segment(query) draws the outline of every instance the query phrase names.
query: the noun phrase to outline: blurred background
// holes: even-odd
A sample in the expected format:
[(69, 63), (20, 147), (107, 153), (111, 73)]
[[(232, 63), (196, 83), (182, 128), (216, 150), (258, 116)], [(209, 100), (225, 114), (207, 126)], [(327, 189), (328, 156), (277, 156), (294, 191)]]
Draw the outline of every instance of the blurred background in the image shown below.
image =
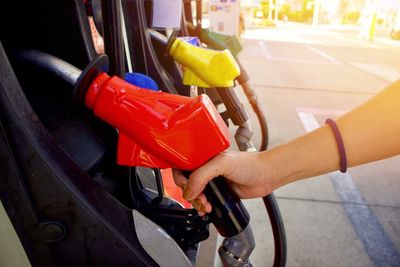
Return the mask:
[[(217, 6), (223, 4), (225, 9), (229, 2), (232, 9), (236, 2), (240, 4), (240, 23), (239, 27), (241, 32), (244, 28), (261, 27), (272, 27), (277, 26), (281, 23), (295, 23), (313, 25), (331, 25), (353, 27), (358, 27), (361, 37), (373, 40), (376, 29), (383, 30), (392, 38), (398, 40), (400, 39), (400, 1), (396, 0), (252, 0), (230, 1), (202, 0), (204, 16), (203, 26), (207, 26), (207, 19), (208, 11), (212, 12), (221, 7)], [(226, 17), (231, 10), (225, 13)], [(216, 27), (214, 30), (219, 31)]]
[[(392, 0), (369, 1), (365, 0), (241, 0), (239, 10), (226, 6), (240, 4), (235, 0), (203, 0), (203, 26), (216, 31), (240, 35), (244, 50), (238, 55), (250, 76), (264, 109), (267, 118), (270, 137), (270, 148), (286, 142), (323, 124), (326, 118), (335, 118), (359, 105), (400, 78), (400, 1)], [(347, 175), (332, 173), (290, 184), (275, 191), (286, 229), (288, 244), (287, 266), (400, 266), (400, 156), (385, 160), (352, 168)], [(251, 258), (254, 266), (272, 266), (274, 249), (272, 235), (266, 213), (261, 200), (246, 200), (246, 204), (252, 216), (251, 223), (255, 232), (257, 247)], [(233, 33), (228, 26), (231, 22), (237, 26)], [(256, 136), (258, 124), (254, 117), (253, 123)], [(220, 266), (216, 257), (214, 266)], [(253, 140), (261, 140), (258, 135)]]

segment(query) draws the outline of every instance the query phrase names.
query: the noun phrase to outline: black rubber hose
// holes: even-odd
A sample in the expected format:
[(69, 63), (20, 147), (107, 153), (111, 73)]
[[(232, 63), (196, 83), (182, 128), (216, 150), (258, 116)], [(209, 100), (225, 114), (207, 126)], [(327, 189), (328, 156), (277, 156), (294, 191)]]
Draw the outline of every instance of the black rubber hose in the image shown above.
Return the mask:
[(261, 143), (259, 151), (264, 151), (267, 149), (269, 141), (268, 127), (266, 118), (258, 102), (258, 98), (254, 89), (250, 81), (250, 77), (248, 76), (247, 72), (243, 66), (238, 58), (235, 58), (239, 66), (240, 70), (240, 74), (237, 80), (242, 87), (243, 90), (252, 107), (253, 110), (256, 115), (259, 122), (261, 133)]
[[(286, 235), (284, 225), (280, 211), (275, 197), (273, 193), (263, 197), (263, 201), (268, 213), (273, 234), (274, 238), (275, 253), (273, 267), (282, 267), (286, 266), (287, 254), (287, 246)], [(260, 125), (262, 138), (262, 142), (259, 151), (264, 151), (267, 149), (269, 136), (268, 135), (268, 131), (266, 119), (264, 114), (259, 104), (257, 96), (251, 84), (250, 79), (245, 69), (241, 64), (239, 60), (237, 60), (239, 66), (241, 70), (241, 75), (238, 77), (238, 81), (241, 85), (253, 109), (257, 116)]]
[(109, 68), (109, 75), (115, 75), (123, 79), (125, 74), (125, 59), (123, 41), (122, 35), (121, 18), (121, 7), (119, 1), (111, 0), (101, 0), (101, 4), (103, 25), (103, 34), (104, 40), (105, 52), (108, 56), (110, 61)]
[[(273, 193), (263, 197), (263, 201), (268, 213), (273, 234), (274, 238), (275, 253), (273, 267), (283, 267), (286, 265), (287, 251), (287, 244), (285, 230), (283, 222), (277, 202)], [(255, 92), (251, 86), (249, 80), (247, 80), (241, 85), (253, 109), (256, 114), (261, 128), (262, 142), (259, 151), (266, 151), (268, 144), (268, 131), (266, 119), (264, 114), (258, 102)]]
[[(274, 239), (275, 253), (273, 267), (283, 267), (286, 265), (287, 253), (287, 246), (286, 235), (284, 225), (277, 202), (275, 197), (273, 193), (263, 197), (263, 201), (268, 213), (273, 233)], [(241, 74), (238, 79), (238, 81), (241, 85), (253, 109), (257, 116), (260, 125), (261, 131), (262, 140), (261, 145), (259, 151), (264, 151), (267, 149), (269, 136), (267, 124), (265, 116), (259, 104), (257, 96), (251, 84), (250, 79), (247, 73), (242, 65), (241, 65), (239, 60), (237, 60), (239, 66), (241, 70)]]
[(260, 107), (261, 106), (257, 105), (257, 108), (253, 108), (254, 112), (255, 112), (259, 122), (261, 130), (261, 143), (259, 152), (260, 151), (265, 151), (267, 148), (269, 144), (269, 140), (268, 127), (266, 119), (264, 114), (261, 109), (260, 111)]
[(286, 235), (284, 226), (280, 211), (275, 197), (273, 193), (263, 197), (264, 204), (267, 210), (269, 216), (274, 238), (275, 252), (273, 267), (282, 267), (286, 266), (287, 254), (287, 246)]
[[(263, 111), (258, 103), (258, 101), (252, 102), (250, 99), (249, 101), (252, 106), (253, 110), (255, 113), (259, 122), (261, 134), (261, 144), (259, 150), (260, 151), (266, 151), (269, 144), (269, 137), (267, 121)], [(243, 89), (246, 95), (250, 93), (254, 90), (252, 88), (248, 91), (249, 87), (250, 86), (242, 86)]]
[(29, 49), (30, 50), (13, 51), (11, 55), (15, 59), (21, 62), (29, 63), (46, 72), (52, 74), (72, 87), (75, 85), (82, 71), (74, 66), (65, 61), (61, 59), (46, 53), (35, 50)]

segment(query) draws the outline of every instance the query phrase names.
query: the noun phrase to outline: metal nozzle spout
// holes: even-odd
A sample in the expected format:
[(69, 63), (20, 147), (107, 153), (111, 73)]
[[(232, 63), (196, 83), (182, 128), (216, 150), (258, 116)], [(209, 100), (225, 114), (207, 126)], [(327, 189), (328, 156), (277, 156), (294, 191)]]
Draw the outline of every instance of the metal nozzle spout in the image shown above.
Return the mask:
[(255, 242), (252, 230), (250, 224), (242, 231), (242, 232), (236, 235), (231, 237), (225, 238), (218, 251), (219, 254), (224, 267), (250, 267), (252, 266), (249, 260), (250, 255), (255, 247)]

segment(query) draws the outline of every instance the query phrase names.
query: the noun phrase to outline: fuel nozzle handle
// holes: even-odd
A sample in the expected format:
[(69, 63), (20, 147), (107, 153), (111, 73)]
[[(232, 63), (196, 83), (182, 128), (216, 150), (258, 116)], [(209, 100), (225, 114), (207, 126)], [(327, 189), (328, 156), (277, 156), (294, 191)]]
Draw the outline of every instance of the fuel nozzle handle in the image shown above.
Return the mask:
[[(248, 267), (252, 266), (249, 260), (250, 255), (255, 246), (254, 237), (249, 223), (250, 221), (250, 217), (246, 209), (238, 196), (231, 188), (223, 176), (218, 176), (209, 182), (206, 186), (203, 192), (212, 206), (212, 212), (208, 215), (210, 220), (214, 225), (221, 236), (225, 237), (218, 251), (222, 262), (225, 267)], [(185, 171), (184, 174), (186, 177), (190, 177), (190, 172)]]
[(212, 206), (212, 212), (209, 214), (210, 220), (213, 223), (220, 234), (225, 237), (229, 237), (234, 236), (240, 233), (248, 226), (250, 219), (249, 215), (243, 204), (237, 195), (227, 183), (225, 177), (219, 176), (208, 183), (204, 191), (203, 192)]
[(225, 267), (250, 267), (251, 265), (249, 259), (251, 253), (255, 247), (255, 243), (252, 231), (249, 223), (250, 217), (246, 209), (240, 199), (228, 184), (223, 176), (218, 176), (207, 184), (205, 189), (203, 192), (212, 206), (212, 212), (209, 214), (210, 220), (215, 226), (221, 236), (225, 237), (225, 238), (218, 251), (222, 262)]

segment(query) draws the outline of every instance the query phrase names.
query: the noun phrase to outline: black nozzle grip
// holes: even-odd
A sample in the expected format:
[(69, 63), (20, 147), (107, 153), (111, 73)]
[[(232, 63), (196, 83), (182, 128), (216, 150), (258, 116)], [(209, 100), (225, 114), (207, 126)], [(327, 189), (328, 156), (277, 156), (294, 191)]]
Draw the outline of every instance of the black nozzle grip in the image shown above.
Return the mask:
[(225, 237), (229, 237), (234, 236), (242, 232), (246, 228), (250, 221), (250, 217), (246, 209), (238, 196), (229, 186), (224, 177), (219, 176), (208, 183), (203, 193), (204, 193), (213, 208), (211, 213), (209, 215), (211, 221), (215, 226), (220, 234)]

